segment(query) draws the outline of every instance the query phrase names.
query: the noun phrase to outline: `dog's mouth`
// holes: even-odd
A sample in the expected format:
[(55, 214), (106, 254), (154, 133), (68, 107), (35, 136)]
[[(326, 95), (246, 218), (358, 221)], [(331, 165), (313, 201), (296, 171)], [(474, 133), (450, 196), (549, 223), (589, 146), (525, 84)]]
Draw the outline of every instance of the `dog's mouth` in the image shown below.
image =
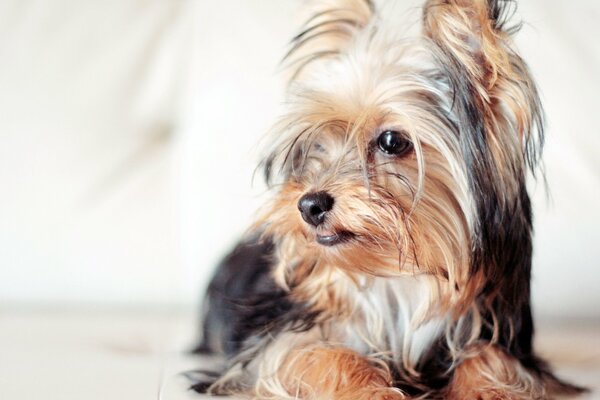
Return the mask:
[(355, 236), (352, 232), (346, 231), (341, 231), (337, 232), (331, 231), (323, 231), (316, 234), (316, 241), (320, 244), (324, 246), (334, 246), (338, 244), (346, 242), (350, 240)]

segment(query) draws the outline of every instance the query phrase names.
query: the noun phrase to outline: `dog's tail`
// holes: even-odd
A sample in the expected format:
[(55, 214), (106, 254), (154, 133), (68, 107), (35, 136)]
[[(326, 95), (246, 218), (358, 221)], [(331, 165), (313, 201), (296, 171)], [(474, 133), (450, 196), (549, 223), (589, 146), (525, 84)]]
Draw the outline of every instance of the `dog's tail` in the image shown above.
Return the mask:
[(591, 391), (587, 388), (572, 384), (563, 380), (555, 375), (552, 371), (548, 363), (538, 357), (535, 357), (535, 367), (536, 371), (539, 375), (544, 383), (546, 390), (553, 398), (556, 396), (567, 397), (576, 396)]

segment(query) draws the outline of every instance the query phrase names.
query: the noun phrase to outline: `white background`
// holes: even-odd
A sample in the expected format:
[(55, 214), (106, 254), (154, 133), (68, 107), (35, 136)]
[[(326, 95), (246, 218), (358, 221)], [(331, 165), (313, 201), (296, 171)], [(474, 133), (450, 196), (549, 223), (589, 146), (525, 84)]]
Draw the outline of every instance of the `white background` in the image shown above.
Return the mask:
[[(248, 1), (136, 0), (0, 0), (0, 304), (84, 304), (128, 306), (189, 306), (195, 304), (215, 262), (243, 231), (265, 196), (258, 177), (252, 186), (252, 172), (260, 154), (258, 141), (277, 115), (283, 86), (275, 68), (293, 31), (297, 0)], [(600, 80), (600, 7), (595, 0), (558, 1), (521, 0), (518, 14), (526, 23), (516, 40), (540, 85), (548, 117), (548, 131), (545, 161), (550, 191), (549, 199), (539, 185), (534, 194), (536, 221), (534, 303), (539, 314), (560, 317), (600, 317), (600, 125), (598, 115)]]

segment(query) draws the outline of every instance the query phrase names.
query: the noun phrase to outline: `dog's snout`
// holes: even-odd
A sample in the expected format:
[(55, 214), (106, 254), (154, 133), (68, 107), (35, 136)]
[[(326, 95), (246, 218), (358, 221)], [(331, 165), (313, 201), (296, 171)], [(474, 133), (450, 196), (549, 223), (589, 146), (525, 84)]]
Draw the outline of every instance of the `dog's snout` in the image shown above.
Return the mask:
[(334, 204), (334, 198), (329, 193), (322, 191), (319, 192), (309, 193), (301, 197), (298, 203), (298, 208), (304, 221), (316, 227), (323, 223), (325, 220), (327, 212), (331, 210)]

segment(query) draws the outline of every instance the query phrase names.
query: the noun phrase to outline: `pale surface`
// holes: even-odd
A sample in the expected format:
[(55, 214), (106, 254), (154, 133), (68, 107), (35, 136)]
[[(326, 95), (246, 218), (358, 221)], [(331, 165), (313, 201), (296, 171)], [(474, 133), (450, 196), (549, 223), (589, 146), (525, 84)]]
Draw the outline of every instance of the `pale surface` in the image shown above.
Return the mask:
[[(214, 361), (184, 355), (182, 350), (189, 346), (194, 335), (195, 323), (193, 313), (176, 310), (117, 311), (90, 309), (69, 310), (38, 310), (1, 311), (0, 319), (0, 398), (26, 400), (97, 400), (116, 399), (139, 400), (188, 400), (205, 398), (186, 390), (186, 381), (180, 373), (196, 368), (210, 366)], [(562, 377), (600, 390), (600, 323), (548, 323), (540, 325), (537, 347), (554, 364)], [(600, 399), (599, 392), (583, 398)]]

